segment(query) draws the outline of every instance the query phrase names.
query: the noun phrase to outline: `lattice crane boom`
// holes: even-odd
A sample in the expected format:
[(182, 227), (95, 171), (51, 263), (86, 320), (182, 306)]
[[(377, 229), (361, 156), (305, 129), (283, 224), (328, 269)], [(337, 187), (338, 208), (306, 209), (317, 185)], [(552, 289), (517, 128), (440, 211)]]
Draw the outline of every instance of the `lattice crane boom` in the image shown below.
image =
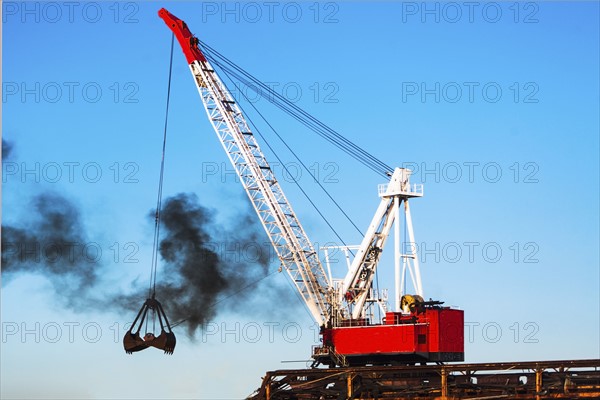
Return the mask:
[(159, 11), (159, 15), (173, 32), (184, 52), (208, 117), (219, 139), (238, 175), (249, 198), (253, 205), (282, 265), (289, 275), (316, 322), (323, 326), (330, 318), (330, 309), (328, 301), (330, 285), (317, 253), (283, 192), (238, 105), (198, 46), (198, 41), (191, 33), (184, 22), (171, 14), (163, 8)]

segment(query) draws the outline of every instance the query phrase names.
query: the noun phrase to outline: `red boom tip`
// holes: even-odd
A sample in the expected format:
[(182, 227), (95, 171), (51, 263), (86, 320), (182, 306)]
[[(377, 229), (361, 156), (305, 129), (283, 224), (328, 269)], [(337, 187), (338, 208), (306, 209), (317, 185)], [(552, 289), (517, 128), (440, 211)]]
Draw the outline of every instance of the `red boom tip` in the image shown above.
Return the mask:
[(164, 20), (166, 24), (171, 30), (176, 37), (181, 46), (187, 61), (190, 64), (197, 60), (203, 62), (207, 60), (198, 46), (198, 40), (191, 32), (184, 21), (178, 18), (169, 12), (165, 8), (161, 8), (158, 12), (159, 17)]

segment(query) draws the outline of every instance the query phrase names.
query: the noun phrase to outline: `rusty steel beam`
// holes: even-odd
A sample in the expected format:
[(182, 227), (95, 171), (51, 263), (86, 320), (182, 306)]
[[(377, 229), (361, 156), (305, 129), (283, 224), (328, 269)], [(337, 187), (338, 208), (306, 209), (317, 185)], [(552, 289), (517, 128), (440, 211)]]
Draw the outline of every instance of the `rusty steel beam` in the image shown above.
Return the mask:
[(259, 389), (248, 398), (273, 400), (280, 399), (414, 399), (438, 399), (442, 400), (511, 398), (518, 399), (587, 398), (600, 398), (600, 359), (569, 360), (491, 363), (406, 366), (375, 366), (317, 369), (280, 370), (267, 372)]

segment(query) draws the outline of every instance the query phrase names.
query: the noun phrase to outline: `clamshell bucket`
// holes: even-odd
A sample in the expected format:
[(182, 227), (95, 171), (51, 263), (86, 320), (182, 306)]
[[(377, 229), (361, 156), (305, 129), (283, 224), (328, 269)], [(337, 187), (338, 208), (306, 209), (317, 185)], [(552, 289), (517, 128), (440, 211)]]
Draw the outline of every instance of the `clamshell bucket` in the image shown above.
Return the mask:
[[(171, 328), (165, 313), (159, 301), (153, 297), (146, 300), (142, 306), (130, 328), (126, 333), (123, 339), (123, 343), (126, 353), (131, 354), (145, 349), (149, 347), (154, 347), (163, 350), (165, 354), (173, 354), (176, 343), (176, 338)], [(148, 315), (148, 310), (152, 310), (158, 318), (161, 330), (160, 334), (156, 336), (151, 332), (147, 332), (142, 339), (140, 332)]]

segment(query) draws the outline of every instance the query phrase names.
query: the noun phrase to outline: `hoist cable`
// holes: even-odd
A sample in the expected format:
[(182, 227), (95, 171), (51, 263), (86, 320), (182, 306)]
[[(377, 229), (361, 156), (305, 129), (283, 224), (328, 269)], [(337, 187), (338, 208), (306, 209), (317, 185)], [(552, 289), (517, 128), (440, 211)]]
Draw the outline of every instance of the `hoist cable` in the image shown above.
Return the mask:
[[(320, 127), (329, 132), (321, 132), (335, 142), (336, 139), (342, 142), (336, 142), (339, 147), (349, 146), (360, 152), (364, 156), (370, 159), (381, 166), (388, 168), (385, 164), (344, 137), (305, 111), (300, 108), (278, 93), (274, 91), (269, 87), (240, 67), (214, 49), (202, 42), (200, 44), (206, 48), (206, 53), (210, 55), (214, 62), (218, 63), (223, 68), (222, 64), (225, 63), (242, 74), (248, 79), (269, 93), (273, 95), (273, 97), (267, 97), (267, 100), (273, 102), (277, 99), (285, 103), (296, 111), (320, 126)], [(260, 95), (264, 97), (259, 91), (255, 90)], [(222, 63), (217, 58), (221, 59), (224, 62)], [(251, 88), (252, 88), (252, 85), (247, 85)]]
[[(239, 102), (237, 102), (238, 105), (248, 121), (253, 128), (254, 133), (258, 134), (280, 163), (284, 171), (290, 176), (292, 176), (287, 168), (281, 159), (272, 147), (266, 138), (261, 134), (256, 125), (245, 111)], [(293, 179), (294, 182), (313, 207), (321, 217), (344, 246), (347, 245), (335, 229), (308, 195), (296, 179)], [(225, 71), (225, 74), (230, 80), (233, 85), (239, 90), (238, 85), (233, 81), (229, 75)], [(241, 92), (240, 93), (248, 102), (248, 98)]]
[[(275, 91), (247, 72), (204, 42), (199, 42), (210, 61), (225, 70), (226, 69), (258, 94), (265, 98), (270, 102), (291, 115), (311, 129), (365, 165), (381, 175), (387, 176), (393, 169), (389, 166), (343, 136), (308, 113)], [(256, 90), (254, 86), (263, 90), (271, 96), (264, 96), (260, 90)], [(254, 85), (250, 84), (251, 81)]]
[(156, 280), (158, 265), (158, 252), (160, 232), (160, 222), (162, 203), (162, 199), (164, 175), (165, 156), (167, 136), (168, 118), (170, 98), (173, 59), (174, 39), (174, 34), (172, 34), (171, 42), (170, 57), (168, 81), (166, 105), (162, 150), (160, 171), (158, 188), (157, 203), (155, 215), (155, 224), (152, 259), (149, 297), (155, 298), (156, 290)]
[[(265, 96), (261, 92), (255, 91), (263, 97), (265, 97), (274, 105), (295, 119), (299, 122), (323, 137), (327, 133), (323, 132), (323, 128), (301, 116), (287, 105), (275, 100), (271, 100), (271, 95)], [(386, 172), (369, 160), (364, 159), (355, 149), (346, 149), (345, 152), (353, 157), (378, 174), (386, 176)], [(222, 70), (230, 73), (236, 77), (240, 82), (249, 87), (254, 87), (253, 83), (245, 79), (245, 78), (229, 68), (215, 61), (215, 65), (219, 66)], [(342, 148), (343, 144), (334, 138), (331, 138), (330, 142), (339, 147)]]
[[(362, 232), (354, 222), (322, 184), (315, 176), (312, 172), (289, 145), (279, 133), (257, 108), (247, 97), (243, 92), (239, 91), (239, 92), (268, 126), (284, 145), (301, 165), (303, 168), (311, 177), (350, 223), (362, 237), (363, 236)], [(228, 73), (224, 71), (226, 76), (235, 87), (239, 90), (238, 86)], [(256, 129), (261, 138), (266, 142), (266, 140), (262, 134)], [(274, 151), (271, 146), (267, 144), (273, 153)], [(237, 104), (242, 108), (241, 104)], [(282, 161), (276, 156), (280, 162)], [(255, 124), (252, 125), (256, 128)]]
[[(264, 84), (254, 81), (250, 81), (232, 69), (213, 58), (211, 59), (214, 64), (231, 73), (240, 81), (257, 93), (304, 125), (335, 145), (360, 162), (380, 175), (387, 177), (387, 172), (392, 169), (383, 167), (376, 162), (366, 156), (364, 151), (353, 144), (350, 146), (343, 142), (348, 142), (346, 139), (340, 140), (341, 135), (336, 137), (328, 133), (325, 125), (311, 116), (277, 93)], [(266, 96), (261, 91), (253, 89), (255, 86), (259, 86), (270, 95)], [(310, 116), (307, 119), (306, 115)]]

